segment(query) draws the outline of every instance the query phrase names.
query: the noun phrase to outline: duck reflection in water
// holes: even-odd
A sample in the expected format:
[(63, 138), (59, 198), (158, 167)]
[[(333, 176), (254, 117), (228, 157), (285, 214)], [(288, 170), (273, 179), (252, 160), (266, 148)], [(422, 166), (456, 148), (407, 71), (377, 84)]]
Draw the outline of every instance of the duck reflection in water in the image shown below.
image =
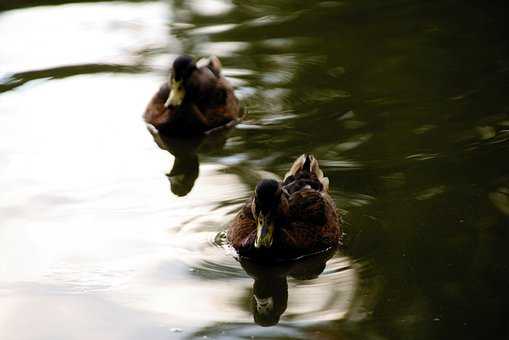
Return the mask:
[(318, 253), (305, 256), (299, 259), (286, 261), (269, 265), (241, 257), (239, 261), (242, 267), (250, 277), (254, 278), (253, 293), (251, 300), (251, 309), (253, 314), (254, 322), (259, 325), (264, 327), (276, 325), (279, 321), (282, 314), (286, 311), (288, 300), (288, 290), (287, 277), (289, 276), (299, 280), (309, 280), (317, 278), (324, 271), (327, 261), (333, 256), (338, 247), (333, 247), (324, 251)]
[(175, 157), (172, 169), (166, 175), (170, 183), (172, 193), (178, 196), (186, 196), (192, 189), (196, 180), (199, 175), (199, 158), (198, 153), (204, 152), (205, 153), (221, 150), (224, 146), (228, 137), (229, 127), (218, 129), (203, 135), (187, 138), (183, 138), (171, 137), (161, 133), (151, 125), (147, 125), (148, 129), (157, 145), (163, 150), (167, 151)]

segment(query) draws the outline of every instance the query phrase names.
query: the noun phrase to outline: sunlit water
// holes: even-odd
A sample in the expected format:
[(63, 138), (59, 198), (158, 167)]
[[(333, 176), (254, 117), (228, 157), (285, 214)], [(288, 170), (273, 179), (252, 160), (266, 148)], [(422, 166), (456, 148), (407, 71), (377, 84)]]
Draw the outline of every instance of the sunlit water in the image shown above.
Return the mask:
[[(509, 54), (502, 2), (441, 2), (436, 4), (414, 1), (304, 2), (235, 2), (211, 1), (69, 3), (30, 7), (23, 1), (0, 4), (0, 203), (0, 339), (78, 339), (261, 338), (422, 339), (506, 339), (509, 334), (504, 313), (509, 305), (508, 287), (509, 195)], [(238, 262), (224, 241), (224, 229), (260, 178), (281, 176), (301, 152), (315, 153), (331, 183), (333, 198), (345, 213), (345, 248), (326, 257), (268, 268)], [(166, 77), (171, 59), (182, 53), (219, 56), (248, 113), (247, 119), (233, 130), (206, 139), (186, 142), (154, 139), (140, 120), (146, 103)], [(260, 318), (253, 302), (270, 296), (277, 312), (270, 318)]]

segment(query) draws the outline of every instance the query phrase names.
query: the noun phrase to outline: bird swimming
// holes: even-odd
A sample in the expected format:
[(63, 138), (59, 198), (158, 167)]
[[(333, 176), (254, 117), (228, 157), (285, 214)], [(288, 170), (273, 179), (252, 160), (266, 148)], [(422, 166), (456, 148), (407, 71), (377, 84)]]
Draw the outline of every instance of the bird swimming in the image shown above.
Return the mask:
[(334, 247), (339, 245), (341, 236), (341, 219), (334, 202), (328, 191), (329, 187), (329, 179), (325, 177), (315, 157), (304, 153), (295, 161), (282, 182), (271, 179), (263, 179), (257, 185), (252, 196), (247, 201), (237, 214), (229, 226), (227, 232), (227, 238), (232, 247), (242, 256), (267, 260), (290, 259)]
[(146, 123), (153, 126), (161, 133), (175, 137), (193, 136), (202, 134), (212, 129), (231, 124), (239, 120), (241, 113), (240, 105), (232, 86), (222, 74), (221, 64), (218, 58), (214, 56), (194, 62), (192, 57), (184, 55), (176, 58), (172, 65), (168, 82), (162, 85), (158, 91), (149, 102), (143, 116)]

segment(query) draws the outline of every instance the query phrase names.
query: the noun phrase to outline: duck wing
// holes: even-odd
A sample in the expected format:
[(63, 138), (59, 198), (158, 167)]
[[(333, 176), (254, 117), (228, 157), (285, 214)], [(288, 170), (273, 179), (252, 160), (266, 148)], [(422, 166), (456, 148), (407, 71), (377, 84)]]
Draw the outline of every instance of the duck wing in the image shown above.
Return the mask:
[(251, 205), (252, 199), (250, 199), (242, 208), (240, 212), (236, 215), (234, 219), (230, 224), (227, 234), (227, 238), (229, 242), (235, 249), (240, 250), (247, 248), (254, 243), (256, 236), (256, 222), (253, 217), (251, 210)]
[(221, 126), (233, 120), (237, 120), (239, 116), (240, 106), (238, 100), (235, 95), (233, 87), (221, 73), (221, 65), (217, 57), (209, 57), (206, 62), (200, 62), (196, 64), (201, 66), (192, 75), (189, 81), (189, 85), (191, 89), (193, 101), (209, 121), (209, 127), (214, 127)]
[(338, 245), (340, 238), (340, 230), (339, 219), (335, 205), (331, 197), (326, 193), (320, 192), (316, 190), (307, 188), (297, 192), (290, 196), (289, 205), (288, 222), (282, 230), (283, 243), (287, 249), (297, 253), (308, 253), (319, 250)]
[(215, 110), (225, 104), (227, 93), (227, 89), (225, 86), (225, 81), (223, 77), (218, 77), (210, 67), (210, 64), (199, 68), (193, 72), (188, 81), (188, 88), (190, 91), (190, 97), (195, 103), (199, 105), (201, 109), (205, 111), (205, 108), (211, 108)]
[(215, 56), (211, 56), (208, 58), (201, 58), (196, 64), (197, 68), (206, 68), (212, 72), (215, 76), (216, 78), (220, 78), (221, 76), (221, 70), (222, 66), (220, 60)]
[(164, 83), (158, 91), (152, 98), (147, 106), (143, 115), (143, 118), (147, 124), (150, 124), (157, 128), (159, 126), (165, 123), (170, 120), (172, 116), (167, 108), (163, 107), (169, 95), (170, 90), (168, 84)]
[(329, 186), (329, 182), (328, 178), (324, 176), (323, 172), (320, 168), (318, 162), (314, 156), (307, 154), (303, 154), (295, 161), (290, 169), (286, 174), (283, 181), (283, 186), (289, 195), (308, 187), (321, 192), (328, 192)]
[(288, 223), (283, 230), (283, 234), (285, 238), (285, 243), (288, 247), (296, 249), (315, 250), (331, 246), (338, 245), (340, 234), (339, 218), (336, 209), (335, 203), (328, 193), (329, 182), (319, 167), (317, 160), (312, 155), (303, 155), (295, 161), (290, 170), (286, 175), (283, 183), (283, 187), (288, 197), (289, 210), (288, 211)]

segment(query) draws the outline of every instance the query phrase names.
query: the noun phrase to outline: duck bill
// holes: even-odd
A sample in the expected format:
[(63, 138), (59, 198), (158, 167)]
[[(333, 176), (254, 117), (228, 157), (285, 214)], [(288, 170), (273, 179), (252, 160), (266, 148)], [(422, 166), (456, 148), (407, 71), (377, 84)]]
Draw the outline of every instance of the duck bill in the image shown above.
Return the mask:
[(260, 248), (264, 247), (267, 248), (271, 246), (273, 241), (273, 225), (270, 223), (268, 223), (268, 219), (265, 216), (261, 215), (257, 218), (257, 233), (255, 243), (255, 248)]
[(165, 104), (166, 109), (167, 108), (171, 106), (171, 107), (175, 107), (179, 106), (182, 102), (184, 98), (185, 94), (185, 90), (183, 88), (182, 84), (182, 80), (178, 81), (171, 79), (170, 87), (171, 89), (169, 96)]

